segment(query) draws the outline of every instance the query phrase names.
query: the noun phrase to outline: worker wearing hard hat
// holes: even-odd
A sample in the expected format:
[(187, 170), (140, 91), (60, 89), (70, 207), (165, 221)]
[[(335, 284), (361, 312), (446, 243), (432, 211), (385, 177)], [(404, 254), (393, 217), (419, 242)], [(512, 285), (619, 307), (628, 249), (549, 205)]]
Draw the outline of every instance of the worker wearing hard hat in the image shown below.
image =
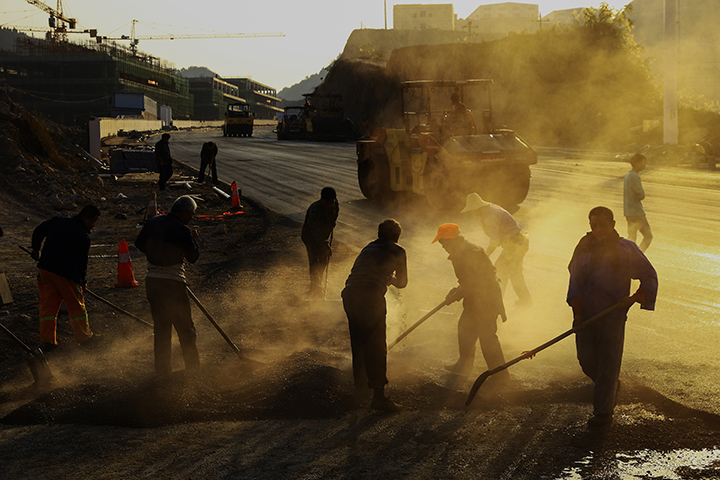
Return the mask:
[(489, 256), (500, 246), (502, 250), (495, 263), (502, 292), (504, 293), (508, 280), (512, 283), (513, 288), (518, 297), (517, 306), (528, 307), (532, 305), (532, 300), (523, 273), (523, 260), (529, 248), (529, 238), (527, 233), (523, 232), (520, 225), (509, 212), (497, 205), (485, 201), (476, 193), (470, 193), (466, 199), (466, 205), (461, 213), (471, 212), (479, 217), (485, 234), (491, 239), (485, 253)]
[[(432, 243), (439, 242), (448, 253), (460, 286), (451, 289), (446, 298), (447, 303), (463, 300), (463, 311), (458, 322), (459, 359), (454, 365), (445, 367), (450, 371), (462, 374), (471, 374), (474, 362), (476, 343), (479, 339), (482, 352), (489, 370), (505, 363), (503, 352), (497, 334), (497, 319), (500, 315), (505, 322), (506, 318), (501, 291), (495, 273), (495, 269), (482, 248), (469, 242), (462, 236), (458, 224), (447, 223), (440, 226)], [(499, 378), (508, 377), (507, 371), (503, 371)]]

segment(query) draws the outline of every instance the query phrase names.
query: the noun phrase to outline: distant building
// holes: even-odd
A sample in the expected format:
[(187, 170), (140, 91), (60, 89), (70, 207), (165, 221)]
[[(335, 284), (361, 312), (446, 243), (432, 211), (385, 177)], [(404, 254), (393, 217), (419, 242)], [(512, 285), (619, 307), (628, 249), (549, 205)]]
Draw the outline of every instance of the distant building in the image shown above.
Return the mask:
[(538, 5), (532, 4), (509, 2), (495, 4), (481, 5), (465, 19), (458, 22), (458, 27), (467, 29), (469, 23), (470, 29), (482, 34), (491, 36), (506, 35), (510, 33), (536, 32), (540, 26)]
[(247, 77), (232, 77), (222, 79), (228, 83), (238, 87), (238, 96), (245, 100), (250, 107), (250, 112), (254, 114), (255, 118), (264, 119), (274, 119), (277, 113), (284, 111), (276, 106), (282, 100), (277, 97), (277, 93), (276, 89), (264, 84), (255, 81)]
[(397, 4), (393, 6), (393, 29), (400, 30), (424, 30), (428, 29), (449, 30), (454, 30), (456, 17), (454, 13), (454, 8), (452, 4)]
[(141, 52), (134, 54), (124, 46), (113, 43), (97, 43), (89, 41), (78, 43), (59, 43), (27, 37), (16, 39), (13, 51), (0, 51), (0, 76), (3, 86), (11, 99), (31, 111), (36, 110), (55, 122), (68, 125), (83, 124), (91, 117), (111, 117), (116, 111), (114, 102), (116, 93), (131, 93), (144, 95), (162, 105), (170, 105), (176, 119), (190, 119), (193, 114), (193, 98), (190, 92), (188, 80), (175, 74), (171, 64), (160, 59)]
[(557, 10), (553, 11), (542, 17), (542, 27), (563, 24), (574, 24), (577, 20), (575, 15), (581, 15), (584, 8), (588, 7), (578, 7), (576, 8)]
[(246, 100), (239, 95), (239, 87), (217, 77), (194, 77), (188, 79), (190, 84), (190, 91), (194, 97), (194, 120), (222, 120), (227, 109), (227, 105), (233, 103), (247, 103)]

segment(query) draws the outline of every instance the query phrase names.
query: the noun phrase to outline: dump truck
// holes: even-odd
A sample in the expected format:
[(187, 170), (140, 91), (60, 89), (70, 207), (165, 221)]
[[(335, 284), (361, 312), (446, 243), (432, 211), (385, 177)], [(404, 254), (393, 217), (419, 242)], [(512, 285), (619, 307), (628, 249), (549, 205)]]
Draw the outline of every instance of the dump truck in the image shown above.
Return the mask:
[(254, 120), (254, 116), (249, 110), (249, 105), (242, 103), (232, 103), (227, 106), (223, 127), (223, 136), (245, 136), (249, 137), (253, 135)]
[(355, 138), (353, 122), (345, 117), (342, 105), (342, 96), (335, 94), (303, 94), (305, 101), (302, 106), (291, 106), (286, 108), (278, 123), (277, 134), (279, 140), (294, 139), (342, 141)]
[(406, 81), (401, 84), (403, 128), (376, 128), (370, 136), (357, 142), (358, 179), (360, 188), (365, 197), (373, 201), (388, 202), (402, 192), (411, 192), (425, 197), (434, 208), (459, 212), (464, 205), (467, 194), (475, 192), (488, 202), (495, 203), (514, 213), (528, 194), (530, 182), (530, 166), (537, 163), (537, 152), (512, 130), (494, 125), (492, 106), (492, 80), (483, 79), (460, 81), (436, 81), (430, 80)]

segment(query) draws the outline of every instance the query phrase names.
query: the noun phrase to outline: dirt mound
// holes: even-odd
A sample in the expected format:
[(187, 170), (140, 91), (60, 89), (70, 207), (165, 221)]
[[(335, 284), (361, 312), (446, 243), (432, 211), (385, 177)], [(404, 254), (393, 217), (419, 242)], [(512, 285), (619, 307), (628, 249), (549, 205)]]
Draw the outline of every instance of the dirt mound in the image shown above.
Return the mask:
[(13, 102), (4, 93), (0, 95), (0, 187), (14, 195), (29, 198), (37, 197), (55, 210), (72, 210), (89, 203), (96, 203), (103, 193), (104, 181), (98, 176), (101, 167), (84, 153), (81, 146), (87, 143), (86, 137), (81, 130), (57, 125), (32, 114), (21, 106)]
[(69, 387), (58, 388), (41, 395), (5, 416), (1, 423), (22, 425), (56, 423), (61, 424), (109, 425), (139, 428), (202, 421), (228, 421), (264, 418), (290, 419), (309, 418), (336, 418), (359, 406), (353, 397), (352, 376), (328, 365), (323, 353), (315, 351), (298, 353), (251, 373), (248, 363), (232, 358), (222, 365), (209, 365), (198, 372), (178, 371), (164, 377), (155, 377), (141, 381), (130, 379), (120, 379), (98, 383), (84, 383)]

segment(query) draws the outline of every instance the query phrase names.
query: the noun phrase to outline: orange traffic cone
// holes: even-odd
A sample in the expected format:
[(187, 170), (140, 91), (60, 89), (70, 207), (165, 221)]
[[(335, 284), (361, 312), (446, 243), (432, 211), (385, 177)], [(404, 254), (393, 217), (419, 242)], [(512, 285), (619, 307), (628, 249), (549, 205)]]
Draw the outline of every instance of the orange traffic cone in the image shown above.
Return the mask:
[(233, 181), (231, 185), (232, 202), (232, 206), (237, 208), (241, 208), (242, 206), (240, 205), (239, 196), (239, 191), (237, 187), (237, 185), (235, 181)]
[(117, 288), (121, 287), (124, 288), (135, 287), (139, 285), (137, 281), (134, 278), (131, 261), (130, 258), (129, 249), (125, 239), (122, 239), (118, 251), (118, 283), (114, 286)]

